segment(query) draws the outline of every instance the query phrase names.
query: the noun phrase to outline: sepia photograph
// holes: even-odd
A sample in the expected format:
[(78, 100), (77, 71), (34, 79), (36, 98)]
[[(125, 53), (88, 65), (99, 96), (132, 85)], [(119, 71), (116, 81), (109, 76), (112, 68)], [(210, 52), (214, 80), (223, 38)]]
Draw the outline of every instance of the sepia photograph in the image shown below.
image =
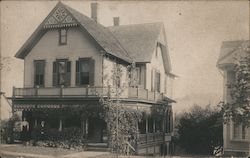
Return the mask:
[(224, 157), (234, 158), (241, 157), (250, 158), (250, 4), (250, 0), (89, 0), (0, 0), (0, 44), (0, 158), (145, 158), (207, 158)]

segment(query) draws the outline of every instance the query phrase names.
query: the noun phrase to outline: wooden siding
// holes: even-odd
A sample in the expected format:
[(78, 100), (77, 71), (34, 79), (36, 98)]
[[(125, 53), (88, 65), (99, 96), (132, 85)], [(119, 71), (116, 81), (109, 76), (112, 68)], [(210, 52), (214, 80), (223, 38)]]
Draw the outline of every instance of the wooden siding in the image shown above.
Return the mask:
[(24, 75), (24, 87), (33, 87), (34, 81), (34, 69), (33, 60), (46, 60), (45, 69), (45, 87), (52, 87), (52, 74), (53, 62), (57, 59), (67, 59), (72, 62), (71, 71), (71, 82), (70, 86), (75, 86), (75, 63), (79, 58), (92, 57), (95, 61), (95, 85), (101, 86), (102, 64), (102, 57), (99, 51), (99, 47), (91, 38), (87, 33), (82, 31), (76, 27), (72, 28), (69, 28), (68, 33), (67, 41), (67, 45), (59, 45), (59, 34), (57, 29), (49, 30), (34, 47), (25, 59), (24, 64), (25, 62), (24, 70), (25, 74)]

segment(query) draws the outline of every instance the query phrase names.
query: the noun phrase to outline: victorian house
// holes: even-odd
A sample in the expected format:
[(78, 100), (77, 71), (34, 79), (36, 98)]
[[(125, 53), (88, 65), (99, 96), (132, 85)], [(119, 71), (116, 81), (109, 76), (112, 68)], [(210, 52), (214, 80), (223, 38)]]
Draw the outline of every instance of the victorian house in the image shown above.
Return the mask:
[[(30, 125), (31, 132), (44, 121), (46, 129), (60, 132), (72, 127), (78, 127), (82, 129), (89, 143), (106, 143), (106, 125), (105, 121), (92, 114), (84, 118), (70, 113), (67, 109), (71, 108), (76, 110), (81, 107), (93, 107), (93, 113), (98, 111), (101, 105), (99, 100), (101, 95), (103, 97), (110, 95), (114, 83), (112, 80), (112, 72), (118, 64), (124, 70), (119, 81), (119, 85), (128, 85), (119, 98), (122, 103), (129, 107), (148, 114), (142, 121), (138, 122), (138, 137), (134, 146), (136, 154), (154, 154), (162, 152), (162, 145), (164, 144), (166, 153), (170, 153), (170, 147), (173, 125), (172, 103), (176, 102), (172, 99), (172, 83), (175, 75), (171, 73), (171, 65), (166, 40), (164, 26), (162, 23), (155, 23), (128, 25), (119, 25), (119, 18), (114, 18), (114, 26), (106, 27), (98, 23), (97, 18), (98, 3), (91, 3), (91, 18), (88, 17), (64, 4), (59, 2), (49, 14), (41, 23), (16, 54), (15, 56), (24, 61), (24, 88), (13, 87), (13, 97), (12, 95), (13, 110), (20, 113), (26, 118)], [(166, 108), (165, 115), (159, 120), (154, 119), (150, 114), (153, 106), (161, 105)], [(132, 74), (136, 80), (136, 85), (130, 85), (127, 79), (129, 70), (127, 68), (131, 63), (135, 63), (135, 69)]]
[[(235, 68), (236, 62), (240, 60), (240, 58), (245, 56), (247, 51), (250, 47), (249, 40), (241, 40), (237, 41), (227, 41), (223, 42), (221, 49), (221, 52), (217, 63), (217, 67), (219, 68), (223, 75), (223, 87), (224, 87), (223, 91), (224, 95), (223, 94), (223, 99), (225, 103), (232, 103), (233, 99), (231, 93), (232, 93), (229, 85), (234, 84), (236, 80), (236, 75)], [(250, 129), (245, 126), (241, 124), (236, 123), (232, 120), (226, 124), (223, 125), (223, 140), (224, 154), (227, 155), (231, 155), (242, 156), (247, 154), (250, 150)]]

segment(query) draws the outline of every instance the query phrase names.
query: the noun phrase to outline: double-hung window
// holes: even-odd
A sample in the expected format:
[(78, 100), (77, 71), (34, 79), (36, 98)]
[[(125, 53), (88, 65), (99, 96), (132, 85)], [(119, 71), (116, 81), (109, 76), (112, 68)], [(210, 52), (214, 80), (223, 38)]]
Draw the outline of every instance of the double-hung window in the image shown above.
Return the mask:
[(155, 72), (155, 90), (158, 92), (160, 92), (160, 73), (159, 72)]
[(233, 139), (236, 139), (243, 140), (248, 138), (247, 131), (247, 127), (241, 124), (233, 123)]
[(139, 86), (141, 83), (141, 67), (135, 67), (132, 71), (131, 81), (130, 82), (130, 86)]
[(67, 29), (63, 28), (61, 29), (59, 29), (59, 45), (66, 45), (67, 43)]
[(68, 86), (70, 85), (71, 75), (71, 62), (66, 59), (60, 59), (56, 60), (53, 64), (53, 85), (56, 86), (65, 85), (63, 86)]
[(44, 85), (45, 69), (45, 60), (35, 60), (34, 63), (34, 86), (39, 86), (43, 87)]
[(94, 83), (94, 60), (90, 58), (80, 58), (80, 59), (76, 61), (76, 85), (80, 86), (83, 85), (93, 85)]

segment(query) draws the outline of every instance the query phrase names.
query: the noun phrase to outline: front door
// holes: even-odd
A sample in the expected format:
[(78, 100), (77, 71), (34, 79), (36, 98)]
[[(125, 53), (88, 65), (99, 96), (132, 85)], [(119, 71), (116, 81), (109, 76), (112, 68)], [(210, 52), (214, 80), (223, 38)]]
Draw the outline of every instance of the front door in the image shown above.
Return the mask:
[(106, 122), (103, 120), (99, 118), (89, 118), (89, 123), (88, 134), (88, 138), (90, 142), (97, 143), (103, 142), (103, 138), (106, 128)]

